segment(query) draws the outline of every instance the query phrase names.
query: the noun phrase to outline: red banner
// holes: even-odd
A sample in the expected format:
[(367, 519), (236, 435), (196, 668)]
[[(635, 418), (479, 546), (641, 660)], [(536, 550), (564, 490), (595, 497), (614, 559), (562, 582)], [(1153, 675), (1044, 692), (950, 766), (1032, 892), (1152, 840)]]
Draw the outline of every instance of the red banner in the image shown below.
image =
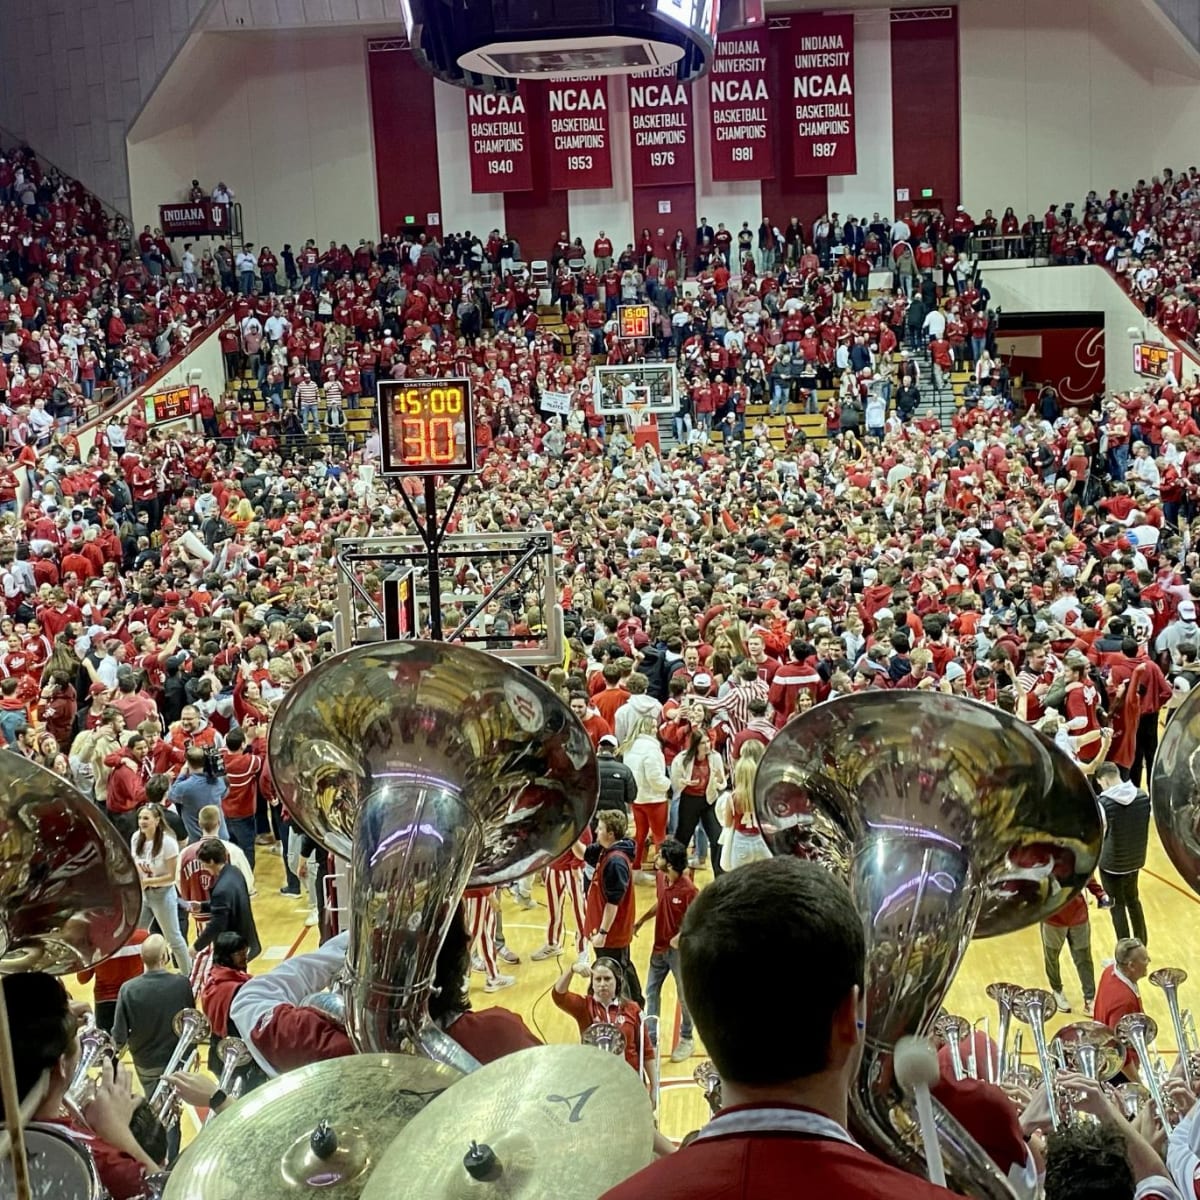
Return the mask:
[(629, 76), (629, 107), (632, 183), (636, 187), (693, 183), (694, 178), (693, 123), (691, 87), (678, 81), (674, 66)]
[(472, 193), (498, 193), (530, 190), (532, 186), (532, 151), (525, 90), (520, 87), (514, 96), (468, 91), (465, 95)]
[(784, 76), (790, 88), (793, 141), (793, 174), (797, 177), (854, 174), (856, 170), (855, 112), (853, 46), (854, 16), (792, 14)]
[(766, 34), (761, 31), (741, 31), (720, 37), (708, 77), (711, 178), (716, 181), (739, 181), (772, 178), (774, 174), (771, 98), (767, 74)]
[(549, 134), (549, 185), (551, 189), (606, 189), (612, 186), (611, 146), (607, 79), (598, 76), (546, 81), (545, 100)]

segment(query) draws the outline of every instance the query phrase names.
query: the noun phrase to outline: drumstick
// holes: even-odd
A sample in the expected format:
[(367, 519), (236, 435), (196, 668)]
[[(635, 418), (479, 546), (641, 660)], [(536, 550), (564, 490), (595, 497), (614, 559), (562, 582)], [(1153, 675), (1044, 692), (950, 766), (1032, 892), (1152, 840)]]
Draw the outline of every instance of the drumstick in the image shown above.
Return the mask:
[(946, 1187), (946, 1177), (939, 1142), (930, 1089), (940, 1079), (940, 1070), (936, 1051), (928, 1040), (914, 1037), (903, 1037), (897, 1043), (894, 1054), (894, 1070), (897, 1081), (904, 1090), (914, 1094), (925, 1153), (929, 1181), (936, 1186)]

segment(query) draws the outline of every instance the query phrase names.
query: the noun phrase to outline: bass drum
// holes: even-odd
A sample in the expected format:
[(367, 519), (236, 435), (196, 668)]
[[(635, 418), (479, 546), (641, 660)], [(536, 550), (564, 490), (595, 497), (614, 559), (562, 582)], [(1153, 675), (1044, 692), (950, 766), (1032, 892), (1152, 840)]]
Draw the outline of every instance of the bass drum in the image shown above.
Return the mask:
[[(67, 1130), (52, 1124), (31, 1123), (25, 1130), (32, 1200), (102, 1200), (107, 1194), (101, 1187), (92, 1157), (84, 1145)], [(0, 1162), (0, 1200), (14, 1200), (16, 1193), (10, 1158), (6, 1154)]]

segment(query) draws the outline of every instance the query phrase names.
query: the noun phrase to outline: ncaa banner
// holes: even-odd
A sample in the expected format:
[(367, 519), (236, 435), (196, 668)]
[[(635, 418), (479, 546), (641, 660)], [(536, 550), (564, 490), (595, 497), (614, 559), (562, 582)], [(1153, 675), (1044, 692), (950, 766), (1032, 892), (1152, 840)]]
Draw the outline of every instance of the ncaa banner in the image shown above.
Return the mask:
[(528, 192), (532, 187), (532, 152), (526, 88), (521, 84), (514, 95), (501, 95), (471, 91), (465, 93), (467, 116), (467, 135), (472, 193)]
[(678, 81), (674, 66), (628, 76), (632, 184), (636, 187), (693, 183), (695, 174), (694, 164), (692, 99), (690, 86)]
[(714, 58), (705, 82), (708, 91), (711, 176), (714, 181), (741, 181), (774, 177), (773, 150), (773, 115), (767, 68), (767, 38), (763, 31), (741, 31), (719, 37)]
[(580, 77), (546, 81), (544, 101), (549, 134), (549, 185), (551, 189), (606, 189), (612, 186), (611, 146), (607, 79), (599, 76)]
[(856, 174), (856, 145), (853, 46), (854, 16), (793, 14), (784, 43), (787, 49), (783, 77), (790, 91), (786, 107), (791, 117), (793, 145), (793, 175), (797, 177)]

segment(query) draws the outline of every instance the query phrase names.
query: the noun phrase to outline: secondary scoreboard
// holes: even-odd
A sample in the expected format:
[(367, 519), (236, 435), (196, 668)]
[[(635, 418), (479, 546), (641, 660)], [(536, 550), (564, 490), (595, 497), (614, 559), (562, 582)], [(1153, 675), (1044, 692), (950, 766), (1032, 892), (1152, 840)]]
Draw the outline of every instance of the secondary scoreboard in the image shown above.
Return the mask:
[(466, 378), (412, 379), (381, 381), (378, 387), (379, 423), (384, 475), (430, 475), (471, 474), (477, 470), (474, 436), (474, 414), (470, 381)]

